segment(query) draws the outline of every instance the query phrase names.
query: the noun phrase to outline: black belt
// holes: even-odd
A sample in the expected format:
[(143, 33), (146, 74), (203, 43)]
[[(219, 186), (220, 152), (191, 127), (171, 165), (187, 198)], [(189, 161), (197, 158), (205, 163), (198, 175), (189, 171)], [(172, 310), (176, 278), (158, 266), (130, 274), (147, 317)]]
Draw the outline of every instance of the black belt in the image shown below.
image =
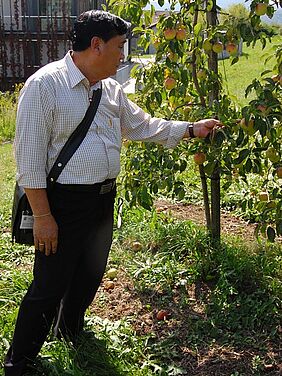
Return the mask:
[(108, 179), (103, 182), (94, 184), (67, 184), (55, 183), (54, 186), (55, 189), (60, 189), (68, 191), (87, 192), (92, 192), (98, 194), (105, 194), (110, 192), (115, 188), (116, 184), (116, 179)]

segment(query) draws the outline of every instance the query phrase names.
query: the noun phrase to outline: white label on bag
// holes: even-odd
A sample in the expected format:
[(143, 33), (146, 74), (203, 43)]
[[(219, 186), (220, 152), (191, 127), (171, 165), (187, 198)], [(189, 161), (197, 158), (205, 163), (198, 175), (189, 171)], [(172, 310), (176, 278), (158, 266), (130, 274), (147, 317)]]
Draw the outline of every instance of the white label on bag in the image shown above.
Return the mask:
[(33, 229), (33, 227), (34, 219), (32, 215), (24, 215), (23, 213), (21, 220), (20, 229), (25, 230), (29, 229)]

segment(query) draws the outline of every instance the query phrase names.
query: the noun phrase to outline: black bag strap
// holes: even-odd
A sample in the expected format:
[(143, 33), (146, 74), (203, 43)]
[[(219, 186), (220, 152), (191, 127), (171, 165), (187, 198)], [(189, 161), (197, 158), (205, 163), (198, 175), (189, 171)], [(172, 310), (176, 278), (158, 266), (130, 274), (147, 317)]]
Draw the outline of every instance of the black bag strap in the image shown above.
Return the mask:
[(87, 133), (93, 120), (98, 108), (102, 94), (102, 89), (100, 88), (93, 92), (91, 102), (86, 112), (84, 117), (81, 122), (73, 132), (68, 139), (59, 154), (54, 164), (49, 173), (47, 178), (47, 182), (48, 186), (52, 186), (56, 181), (64, 168), (72, 156), (81, 144)]

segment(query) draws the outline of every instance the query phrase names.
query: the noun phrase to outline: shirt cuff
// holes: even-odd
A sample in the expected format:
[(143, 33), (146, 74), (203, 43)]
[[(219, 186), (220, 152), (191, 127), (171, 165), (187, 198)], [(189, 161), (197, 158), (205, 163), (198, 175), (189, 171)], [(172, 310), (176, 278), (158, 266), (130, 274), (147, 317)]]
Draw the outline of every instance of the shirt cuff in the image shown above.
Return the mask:
[(37, 172), (30, 172), (26, 173), (17, 173), (16, 175), (16, 179), (18, 183), (18, 185), (24, 187), (24, 188), (37, 189), (43, 189), (47, 187), (46, 174), (41, 174)]
[(179, 121), (173, 121), (171, 127), (169, 136), (167, 141), (165, 145), (166, 148), (175, 148), (178, 144), (183, 138), (186, 132), (188, 124), (187, 122)]

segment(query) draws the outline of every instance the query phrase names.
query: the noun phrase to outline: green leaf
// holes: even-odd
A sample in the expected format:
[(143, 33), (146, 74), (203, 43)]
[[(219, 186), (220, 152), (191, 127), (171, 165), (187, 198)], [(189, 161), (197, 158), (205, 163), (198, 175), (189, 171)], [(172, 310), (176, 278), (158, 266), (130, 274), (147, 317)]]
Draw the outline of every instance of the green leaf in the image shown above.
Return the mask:
[(195, 36), (198, 36), (202, 30), (202, 25), (201, 23), (197, 23), (194, 28), (194, 32)]
[(162, 102), (162, 96), (160, 92), (158, 91), (157, 91), (153, 94), (155, 94), (155, 97), (158, 104), (160, 106)]
[(252, 162), (250, 158), (248, 158), (245, 165), (245, 169), (248, 174), (251, 170), (252, 168)]
[(238, 55), (237, 57), (233, 58), (231, 62), (231, 66), (232, 65), (236, 64), (239, 60), (239, 59)]
[(270, 225), (267, 229), (267, 235), (268, 239), (270, 242), (274, 242), (276, 234), (275, 235), (275, 231)]
[(247, 158), (250, 153), (250, 150), (248, 149), (244, 149), (240, 151), (238, 158), (237, 158), (234, 160), (234, 164), (237, 165), (241, 163), (241, 162)]
[(278, 236), (282, 236), (282, 221), (280, 221), (276, 223), (276, 231)]

